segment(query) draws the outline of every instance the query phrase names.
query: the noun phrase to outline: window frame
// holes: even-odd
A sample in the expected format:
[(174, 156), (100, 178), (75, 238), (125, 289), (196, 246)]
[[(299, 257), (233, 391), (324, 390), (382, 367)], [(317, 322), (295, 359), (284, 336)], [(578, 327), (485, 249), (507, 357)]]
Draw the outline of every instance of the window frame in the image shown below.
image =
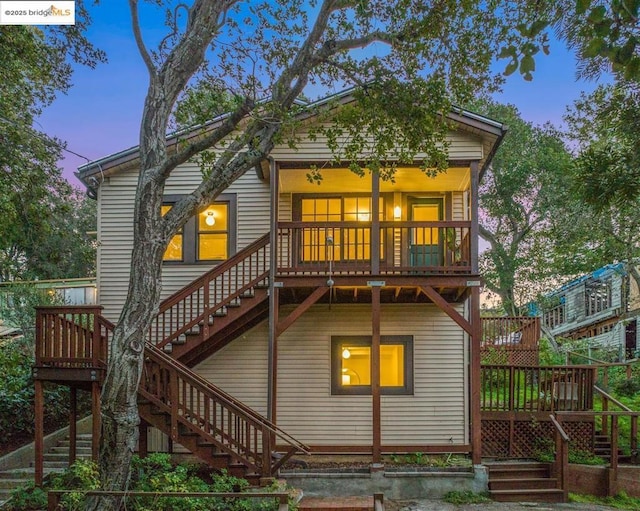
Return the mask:
[[(193, 215), (184, 225), (182, 229), (183, 244), (182, 247), (182, 260), (163, 260), (163, 265), (171, 266), (178, 265), (204, 265), (223, 262), (225, 259), (199, 259), (198, 254), (199, 232), (197, 219), (197, 215)], [(212, 203), (226, 203), (228, 209), (227, 248), (228, 258), (232, 257), (236, 252), (237, 248), (237, 195), (227, 193), (218, 195)], [(163, 196), (162, 206), (172, 206), (185, 196), (173, 194)], [(205, 207), (198, 211), (198, 215), (207, 208)]]
[[(342, 385), (341, 361), (342, 353), (342, 344), (348, 344), (354, 346), (365, 346), (372, 347), (372, 336), (361, 336), (337, 335), (331, 337), (331, 357), (330, 361), (331, 381), (331, 395), (372, 395), (372, 385), (354, 385), (346, 386)], [(381, 386), (379, 391), (383, 395), (414, 395), (414, 361), (413, 348), (414, 340), (412, 335), (382, 335), (380, 339), (380, 345), (404, 345), (404, 386), (391, 387)]]

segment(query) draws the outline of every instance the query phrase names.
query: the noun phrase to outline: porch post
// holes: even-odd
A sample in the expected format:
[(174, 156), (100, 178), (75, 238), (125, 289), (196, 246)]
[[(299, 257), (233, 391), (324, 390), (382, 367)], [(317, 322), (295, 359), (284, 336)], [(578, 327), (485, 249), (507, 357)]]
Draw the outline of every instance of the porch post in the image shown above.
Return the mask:
[(471, 266), (471, 272), (476, 275), (479, 271), (479, 245), (479, 190), (479, 168), (478, 161), (472, 161), (470, 165), (471, 181), (470, 185), (471, 191), (470, 203), (471, 209), (471, 221), (470, 244)]
[(267, 388), (267, 418), (274, 423), (276, 418), (277, 352), (277, 333), (279, 298), (275, 282), (277, 271), (277, 264), (278, 220), (278, 196), (279, 169), (273, 159), (269, 156), (270, 172), (270, 245), (269, 298), (269, 319)]
[(472, 462), (477, 465), (481, 463), (482, 446), (481, 441), (481, 420), (480, 397), (481, 371), (481, 343), (482, 331), (480, 313), (480, 287), (473, 287), (471, 290), (470, 305), (470, 314), (472, 333), (470, 336), (470, 348), (471, 374), (470, 383), (471, 387), (470, 392), (471, 404), (470, 408), (471, 414), (471, 430)]
[(101, 391), (99, 382), (93, 381), (91, 384), (92, 406), (92, 460), (97, 462), (99, 457), (101, 426)]
[(380, 301), (381, 289), (378, 285), (371, 288), (372, 296), (372, 347), (371, 351), (372, 399), (372, 437), (373, 442), (372, 459), (373, 463), (380, 463), (381, 459), (381, 408), (380, 385), (380, 318), (381, 308)]
[(380, 271), (380, 210), (379, 206), (380, 188), (379, 172), (371, 172), (372, 182), (371, 227), (371, 233), (370, 237), (371, 241), (371, 275), (379, 275)]

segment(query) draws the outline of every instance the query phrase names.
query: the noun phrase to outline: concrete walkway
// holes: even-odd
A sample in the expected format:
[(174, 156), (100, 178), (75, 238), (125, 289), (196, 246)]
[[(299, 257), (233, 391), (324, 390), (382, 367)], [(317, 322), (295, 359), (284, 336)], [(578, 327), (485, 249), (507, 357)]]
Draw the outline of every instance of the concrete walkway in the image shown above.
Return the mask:
[(420, 500), (418, 501), (385, 501), (385, 511), (559, 511), (563, 510), (588, 511), (610, 511), (615, 508), (605, 506), (582, 503), (529, 503), (493, 502), (481, 504), (455, 505), (436, 500)]

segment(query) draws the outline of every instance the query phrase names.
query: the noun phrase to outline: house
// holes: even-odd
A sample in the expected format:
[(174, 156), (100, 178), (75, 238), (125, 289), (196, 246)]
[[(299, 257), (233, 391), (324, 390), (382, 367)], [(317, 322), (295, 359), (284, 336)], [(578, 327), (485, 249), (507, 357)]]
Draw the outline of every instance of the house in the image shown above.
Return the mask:
[[(478, 271), (478, 184), (505, 132), (503, 124), (465, 110), (451, 111), (448, 139), (449, 169), (435, 177), (427, 177), (417, 165), (399, 167), (394, 182), (379, 180), (377, 174), (359, 177), (343, 167), (327, 165), (320, 185), (305, 179), (311, 166), (328, 164), (332, 156), (323, 138), (301, 136), (297, 149), (277, 145), (263, 165), (240, 178), (175, 236), (166, 252), (162, 274), (163, 300), (148, 339), (161, 349), (148, 349), (141, 390), (142, 449), (166, 447), (167, 438), (199, 454), (201, 444), (182, 432), (197, 436), (270, 475), (269, 442), (272, 436), (279, 451), (285, 443), (317, 453), (369, 453), (375, 461), (387, 452), (468, 452), (480, 464), (480, 348), (482, 333), (479, 310), (480, 278)], [(129, 278), (129, 256), (133, 240), (132, 218), (137, 177), (137, 147), (82, 166), (77, 174), (98, 199), (97, 308), (73, 309), (88, 325), (80, 331), (86, 350), (77, 353), (73, 379), (86, 378), (86, 388), (98, 396), (105, 355), (105, 343), (124, 303)], [(68, 338), (52, 334), (36, 354), (36, 380), (70, 381), (69, 365), (58, 364), (54, 354)], [(167, 181), (164, 210), (201, 180), (200, 168), (194, 163), (179, 167)], [(183, 388), (178, 416), (157, 421), (158, 408), (170, 415), (168, 389), (172, 374)], [(39, 311), (40, 330), (70, 328), (67, 316), (52, 308)], [(342, 104), (354, 100), (348, 92), (338, 97)], [(219, 429), (227, 423), (234, 430), (219, 435)], [(168, 436), (158, 435), (145, 426), (153, 426)], [(213, 425), (224, 414), (222, 425)]]
[(625, 263), (616, 263), (605, 266), (571, 281), (548, 294), (544, 304), (540, 305), (542, 320), (544, 325), (554, 337), (562, 339), (582, 340), (588, 349), (612, 351), (622, 360), (626, 358), (637, 358), (640, 347), (640, 332), (638, 328), (638, 319), (640, 315), (640, 295), (637, 284), (628, 271)]

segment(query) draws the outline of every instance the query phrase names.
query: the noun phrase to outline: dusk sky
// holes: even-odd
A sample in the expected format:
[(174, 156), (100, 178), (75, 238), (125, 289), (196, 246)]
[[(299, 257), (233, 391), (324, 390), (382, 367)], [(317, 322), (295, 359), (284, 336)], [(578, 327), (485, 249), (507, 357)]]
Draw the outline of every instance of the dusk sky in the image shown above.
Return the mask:
[[(69, 149), (92, 160), (138, 145), (138, 131), (147, 82), (146, 70), (138, 53), (131, 31), (127, 2), (114, 0), (92, 7), (93, 24), (88, 34), (88, 38), (107, 53), (109, 62), (94, 69), (77, 68), (72, 80), (74, 85), (67, 95), (61, 95), (38, 120), (36, 127), (67, 142)], [(516, 104), (524, 119), (536, 124), (541, 124), (547, 121), (560, 124), (567, 105), (573, 104), (583, 90), (590, 91), (597, 85), (593, 82), (576, 81), (574, 56), (560, 43), (554, 43), (549, 56), (537, 56), (533, 82), (526, 82), (517, 73), (508, 78), (502, 93), (495, 96), (498, 101)], [(144, 35), (150, 41), (162, 36), (166, 30), (160, 17), (146, 18), (142, 16)], [(72, 173), (87, 161), (83, 159), (65, 152), (65, 159), (61, 164), (72, 184), (79, 184)], [(506, 60), (498, 64), (504, 68)]]

